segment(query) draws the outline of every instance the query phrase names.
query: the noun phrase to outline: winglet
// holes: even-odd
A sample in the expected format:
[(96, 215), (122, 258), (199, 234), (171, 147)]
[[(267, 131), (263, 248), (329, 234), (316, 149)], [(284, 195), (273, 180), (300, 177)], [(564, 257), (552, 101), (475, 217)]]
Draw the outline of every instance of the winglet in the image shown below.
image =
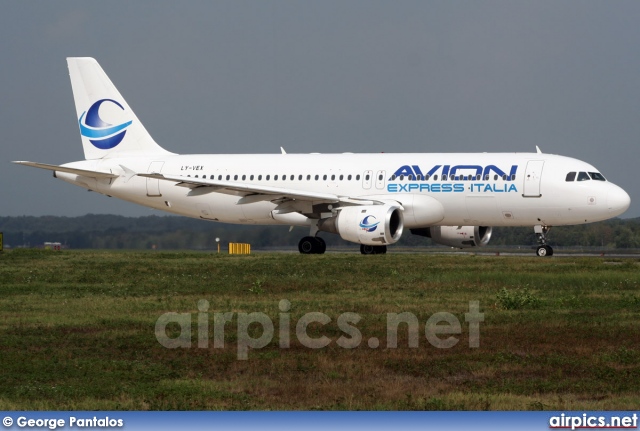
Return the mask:
[(284, 148), (282, 147), (280, 147), (282, 155), (283, 154), (287, 154)]
[(536, 150), (538, 154), (542, 154), (542, 152), (538, 146), (536, 144)]

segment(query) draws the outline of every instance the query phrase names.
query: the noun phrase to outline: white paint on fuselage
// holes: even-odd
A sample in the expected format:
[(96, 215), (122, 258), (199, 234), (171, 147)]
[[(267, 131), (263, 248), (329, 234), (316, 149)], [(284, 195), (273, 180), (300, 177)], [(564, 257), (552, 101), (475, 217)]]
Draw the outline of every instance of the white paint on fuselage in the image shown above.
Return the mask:
[[(393, 201), (406, 205), (411, 194), (429, 196), (441, 203), (444, 209), (444, 218), (436, 225), (479, 225), (498, 226), (569, 225), (599, 221), (619, 215), (629, 207), (629, 197), (622, 189), (608, 181), (566, 182), (567, 172), (599, 172), (595, 167), (579, 160), (562, 156), (535, 153), (419, 154), (381, 154), (284, 154), (250, 155), (172, 155), (160, 157), (131, 157), (80, 161), (63, 165), (82, 169), (108, 171), (122, 175), (118, 178), (96, 180), (71, 174), (57, 173), (57, 177), (74, 184), (134, 203), (180, 215), (229, 223), (252, 224), (283, 224), (270, 216), (277, 205), (267, 200), (239, 205), (240, 193), (203, 188), (196, 192), (168, 181), (126, 176), (122, 166), (138, 173), (151, 173), (149, 169), (153, 162), (163, 162), (161, 173), (196, 178), (221, 179), (240, 183), (289, 188), (295, 190), (330, 193), (343, 196)], [(437, 179), (417, 181), (406, 178), (391, 180), (393, 174), (402, 166), (418, 166), (423, 173), (438, 165), (459, 166), (471, 165), (485, 167), (493, 164), (508, 174), (513, 165), (517, 165), (515, 180), (494, 179), (492, 174), (489, 180), (442, 180), (440, 170)], [(544, 160), (539, 197), (523, 197), (527, 161)], [(148, 181), (159, 181), (160, 196), (148, 196)], [(463, 192), (431, 192), (432, 184), (441, 189), (451, 187)], [(413, 224), (409, 218), (405, 222), (406, 228), (425, 227)], [(372, 171), (373, 178), (367, 182), (364, 177), (366, 171)]]

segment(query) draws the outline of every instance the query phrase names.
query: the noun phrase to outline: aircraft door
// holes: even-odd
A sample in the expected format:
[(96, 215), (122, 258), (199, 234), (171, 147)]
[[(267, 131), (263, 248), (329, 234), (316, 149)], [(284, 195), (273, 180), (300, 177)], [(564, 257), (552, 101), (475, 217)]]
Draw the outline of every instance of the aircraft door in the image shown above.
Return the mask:
[(377, 172), (376, 177), (376, 188), (379, 189), (384, 189), (385, 185), (385, 178), (386, 172), (383, 170), (381, 170)]
[(373, 172), (374, 171), (368, 170), (364, 172), (363, 177), (363, 181), (362, 185), (364, 189), (369, 189), (371, 188)]
[(541, 180), (541, 175), (543, 170), (544, 160), (532, 160), (527, 163), (524, 181), (523, 197), (541, 197), (541, 190), (540, 186)]
[[(147, 192), (147, 196), (152, 197), (157, 197), (162, 196), (160, 192), (159, 180), (157, 179), (147, 178), (146, 181)], [(154, 161), (149, 165), (148, 173), (161, 173), (162, 168), (165, 162), (159, 161)]]

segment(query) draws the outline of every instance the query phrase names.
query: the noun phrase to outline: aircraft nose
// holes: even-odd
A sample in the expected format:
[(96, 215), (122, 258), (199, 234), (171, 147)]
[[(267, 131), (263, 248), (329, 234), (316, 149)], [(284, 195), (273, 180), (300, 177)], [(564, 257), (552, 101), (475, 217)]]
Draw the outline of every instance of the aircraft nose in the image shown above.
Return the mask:
[(630, 204), (630, 196), (621, 188), (612, 184), (608, 192), (607, 197), (607, 207), (610, 212), (616, 215), (622, 214), (629, 208)]

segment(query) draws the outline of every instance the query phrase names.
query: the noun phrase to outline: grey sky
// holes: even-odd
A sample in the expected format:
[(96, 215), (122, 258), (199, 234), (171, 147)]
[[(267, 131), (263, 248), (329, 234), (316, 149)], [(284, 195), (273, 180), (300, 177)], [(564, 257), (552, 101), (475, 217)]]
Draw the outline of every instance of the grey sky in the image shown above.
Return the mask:
[(0, 215), (82, 215), (90, 212), (146, 216), (154, 211), (92, 193), (52, 178), (49, 172), (8, 164), (12, 160), (27, 160), (58, 164), (83, 158), (65, 57), (91, 56), (97, 59), (157, 142), (177, 153), (275, 153), (283, 145), (288, 152), (531, 152), (538, 144), (544, 152), (571, 156), (594, 164), (608, 179), (626, 189), (633, 201), (625, 217), (640, 217), (640, 195), (636, 173), (640, 153), (640, 2), (530, 1), (339, 1), (311, 2), (277, 1), (29, 2), (4, 2), (0, 19), (0, 128), (1, 134)]

